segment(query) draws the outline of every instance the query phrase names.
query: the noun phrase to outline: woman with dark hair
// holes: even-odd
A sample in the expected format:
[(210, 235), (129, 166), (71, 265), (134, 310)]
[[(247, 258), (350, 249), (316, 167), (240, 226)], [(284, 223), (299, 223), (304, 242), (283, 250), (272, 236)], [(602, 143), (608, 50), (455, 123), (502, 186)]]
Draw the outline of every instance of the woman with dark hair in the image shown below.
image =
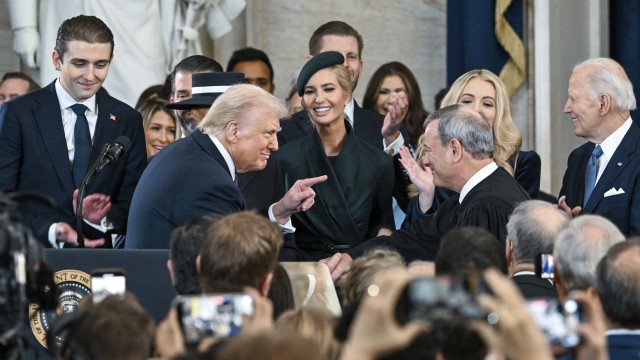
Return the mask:
[(389, 107), (393, 105), (392, 97), (392, 93), (397, 93), (404, 92), (403, 102), (408, 103), (408, 110), (404, 122), (409, 135), (411, 144), (415, 149), (418, 145), (418, 140), (424, 131), (423, 122), (429, 114), (423, 105), (420, 89), (415, 77), (409, 69), (403, 64), (399, 62), (389, 62), (379, 67), (373, 75), (367, 86), (363, 100), (363, 108), (372, 111), (379, 113), (383, 116), (387, 114)]

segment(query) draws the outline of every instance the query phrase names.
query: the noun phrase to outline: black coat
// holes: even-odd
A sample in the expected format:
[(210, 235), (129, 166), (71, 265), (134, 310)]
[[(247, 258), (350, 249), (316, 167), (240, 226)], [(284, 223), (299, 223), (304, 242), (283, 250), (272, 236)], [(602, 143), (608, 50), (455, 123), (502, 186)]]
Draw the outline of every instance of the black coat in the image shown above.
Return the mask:
[(527, 193), (503, 168), (499, 168), (475, 186), (466, 196), (461, 204), (457, 193), (447, 199), (430, 218), (416, 221), (407, 230), (398, 230), (390, 236), (384, 236), (372, 239), (348, 251), (354, 257), (361, 255), (368, 249), (379, 246), (389, 247), (400, 252), (407, 262), (415, 260), (434, 261), (439, 248), (442, 236), (452, 229), (468, 226), (475, 226), (483, 228), (494, 234), (504, 248), (506, 236), (506, 224), (511, 213), (518, 203), (530, 199)]

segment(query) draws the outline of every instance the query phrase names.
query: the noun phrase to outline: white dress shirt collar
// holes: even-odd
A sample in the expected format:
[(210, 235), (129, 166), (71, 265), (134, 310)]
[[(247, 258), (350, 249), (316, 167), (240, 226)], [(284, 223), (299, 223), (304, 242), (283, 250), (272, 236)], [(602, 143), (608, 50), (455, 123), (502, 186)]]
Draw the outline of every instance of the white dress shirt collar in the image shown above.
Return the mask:
[(55, 83), (55, 88), (61, 111), (77, 103), (81, 103), (87, 107), (92, 114), (97, 114), (96, 101), (96, 96), (95, 94), (89, 98), (82, 102), (76, 101), (63, 87), (60, 82), (60, 79), (58, 78)]
[(460, 193), (459, 203), (462, 203), (467, 194), (478, 184), (493, 173), (498, 167), (496, 163), (492, 161), (492, 162), (488, 164), (473, 175), (467, 182), (463, 187)]
[(355, 105), (353, 97), (352, 97), (345, 107), (344, 112), (347, 116), (347, 118), (353, 129), (354, 127), (354, 109)]
[(212, 135), (208, 134), (207, 134), (210, 138), (223, 157), (226, 163), (231, 175), (233, 181), (234, 180), (235, 182), (236, 175), (235, 170), (235, 166), (230, 154), (229, 153), (218, 138)]

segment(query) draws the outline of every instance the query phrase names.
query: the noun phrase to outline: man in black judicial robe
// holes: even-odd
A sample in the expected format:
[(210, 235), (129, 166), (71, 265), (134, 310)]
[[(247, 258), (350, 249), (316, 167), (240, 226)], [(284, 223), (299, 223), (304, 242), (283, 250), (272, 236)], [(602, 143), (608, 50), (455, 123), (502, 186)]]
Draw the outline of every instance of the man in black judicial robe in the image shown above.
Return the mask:
[(424, 140), (426, 148), (424, 160), (424, 171), (405, 151), (401, 161), (412, 181), (424, 195), (433, 200), (435, 186), (452, 189), (457, 193), (448, 199), (428, 218), (417, 221), (408, 229), (400, 230), (389, 236), (378, 237), (365, 242), (347, 252), (354, 257), (359, 256), (368, 249), (379, 246), (390, 247), (400, 252), (407, 262), (414, 260), (422, 260), (433, 261), (438, 251), (441, 237), (451, 229), (467, 226), (475, 226), (487, 229), (498, 238), (503, 246), (506, 236), (506, 225), (510, 214), (518, 203), (529, 199), (527, 192), (503, 169), (498, 167), (492, 158), (493, 152), (493, 138), (491, 126), (481, 114), (460, 105), (451, 105), (435, 112), (428, 117)]

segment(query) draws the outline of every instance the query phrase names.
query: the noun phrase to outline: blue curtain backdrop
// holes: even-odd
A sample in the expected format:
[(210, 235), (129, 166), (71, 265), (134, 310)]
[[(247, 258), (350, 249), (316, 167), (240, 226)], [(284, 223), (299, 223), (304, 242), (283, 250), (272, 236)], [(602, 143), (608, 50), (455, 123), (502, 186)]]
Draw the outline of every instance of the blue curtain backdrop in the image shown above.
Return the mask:
[[(470, 70), (486, 68), (499, 75), (509, 56), (497, 41), (495, 33), (495, 0), (447, 0), (447, 85), (451, 84), (461, 75)], [(514, 0), (506, 11), (505, 16), (507, 20), (521, 39), (523, 38), (523, 32), (524, 0)]]
[[(640, 101), (640, 5), (640, 1), (634, 0), (610, 0), (610, 56), (621, 64), (625, 70), (633, 84), (636, 101)], [(635, 122), (640, 121), (640, 114), (637, 110), (630, 113)]]

